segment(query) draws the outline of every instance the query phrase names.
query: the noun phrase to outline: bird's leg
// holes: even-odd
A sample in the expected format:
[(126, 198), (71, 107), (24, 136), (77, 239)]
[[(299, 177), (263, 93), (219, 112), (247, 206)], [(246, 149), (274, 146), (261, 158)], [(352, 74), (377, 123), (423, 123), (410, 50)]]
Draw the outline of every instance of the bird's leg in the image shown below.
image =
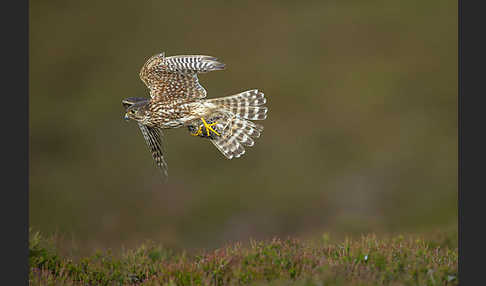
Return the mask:
[(193, 136), (200, 136), (202, 133), (202, 126), (199, 126), (198, 130), (194, 133), (189, 133)]
[[(214, 132), (216, 135), (221, 136), (217, 131), (212, 128), (212, 126), (216, 125), (218, 123), (216, 122), (209, 124), (207, 123), (203, 117), (201, 117), (201, 119), (206, 130), (208, 138), (209, 136), (210, 138), (210, 131)], [(201, 127), (200, 125), (198, 132), (201, 132), (202, 125)]]
[(210, 119), (199, 118), (199, 120), (188, 126), (191, 135), (203, 138), (207, 138), (214, 139), (219, 136), (221, 136), (217, 127), (219, 116), (214, 116), (216, 117), (208, 118)]

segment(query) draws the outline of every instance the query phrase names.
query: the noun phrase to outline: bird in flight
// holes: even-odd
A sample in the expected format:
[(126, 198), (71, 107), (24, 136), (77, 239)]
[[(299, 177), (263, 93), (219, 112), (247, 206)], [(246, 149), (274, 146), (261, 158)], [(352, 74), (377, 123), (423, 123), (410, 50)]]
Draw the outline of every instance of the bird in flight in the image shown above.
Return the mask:
[(140, 78), (149, 89), (150, 98), (132, 97), (123, 99), (122, 103), (126, 110), (124, 118), (128, 120), (136, 120), (156, 164), (166, 178), (168, 169), (163, 150), (163, 136), (162, 129), (186, 127), (191, 135), (210, 140), (227, 159), (240, 158), (245, 152), (244, 146), (253, 146), (256, 138), (260, 136), (264, 127), (249, 120), (266, 120), (268, 108), (264, 106), (266, 99), (263, 93), (255, 89), (224, 97), (206, 99), (206, 91), (198, 80), (198, 74), (212, 71), (223, 70), (225, 65), (219, 62), (217, 58), (204, 55), (183, 55), (166, 57), (164, 52), (153, 56), (144, 64), (139, 74)]

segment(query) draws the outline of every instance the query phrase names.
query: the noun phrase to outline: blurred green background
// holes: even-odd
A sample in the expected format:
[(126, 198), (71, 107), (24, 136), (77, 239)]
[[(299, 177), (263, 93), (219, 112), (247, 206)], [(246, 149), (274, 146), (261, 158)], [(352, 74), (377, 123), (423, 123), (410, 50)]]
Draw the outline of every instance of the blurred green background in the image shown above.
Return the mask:
[[(325, 232), (351, 234), (374, 232), (422, 231), (455, 225), (457, 215), (457, 1), (82, 1), (52, 1), (30, 1), (30, 226), (47, 234), (57, 232), (69, 234), (84, 251), (135, 245), (148, 239), (176, 248), (213, 248), (232, 241), (292, 235), (303, 237)], [(226, 64), (226, 70), (204, 74), (199, 77), (210, 98), (224, 96), (255, 88), (264, 91), (268, 99), (269, 114), (263, 135), (241, 159), (226, 160), (209, 141), (190, 136), (185, 128), (165, 131), (170, 183), (164, 187), (136, 123), (124, 121), (121, 99), (131, 96), (149, 96), (138, 76), (139, 69), (149, 57), (163, 51), (168, 55), (203, 54), (215, 56)]]

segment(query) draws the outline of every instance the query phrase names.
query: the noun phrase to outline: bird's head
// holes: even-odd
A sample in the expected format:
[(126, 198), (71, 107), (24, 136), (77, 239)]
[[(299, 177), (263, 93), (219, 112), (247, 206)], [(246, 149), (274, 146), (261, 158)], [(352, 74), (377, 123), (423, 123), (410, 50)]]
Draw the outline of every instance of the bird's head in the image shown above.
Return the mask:
[(148, 98), (140, 97), (129, 97), (122, 100), (122, 104), (124, 107), (126, 109), (131, 106), (138, 103), (144, 102), (148, 103), (149, 101), (149, 99)]
[(126, 120), (132, 119), (138, 121), (142, 121), (145, 117), (146, 113), (146, 109), (148, 102), (149, 101), (143, 100), (145, 101), (141, 101), (134, 103), (135, 102), (129, 103), (128, 103), (124, 101), (122, 102), (126, 109), (126, 112), (124, 118)]

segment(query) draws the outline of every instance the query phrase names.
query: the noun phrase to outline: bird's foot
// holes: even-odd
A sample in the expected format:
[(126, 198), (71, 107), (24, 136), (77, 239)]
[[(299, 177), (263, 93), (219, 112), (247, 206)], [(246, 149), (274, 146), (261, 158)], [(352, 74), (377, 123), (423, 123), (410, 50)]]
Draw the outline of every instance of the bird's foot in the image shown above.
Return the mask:
[(220, 136), (220, 135), (217, 131), (212, 128), (212, 126), (216, 125), (218, 123), (216, 122), (209, 124), (206, 122), (204, 118), (201, 118), (201, 119), (206, 130), (206, 131), (208, 138), (211, 134), (210, 131), (214, 132), (216, 135)]
[[(193, 136), (202, 136), (202, 126), (200, 126), (198, 130), (196, 132), (192, 133), (189, 133)], [(189, 126), (189, 130), (191, 131), (195, 130), (193, 128), (193, 126)]]
[[(208, 123), (204, 118), (201, 118), (202, 123), (195, 132), (191, 133), (192, 136), (197, 136), (205, 138), (213, 138), (214, 140), (214, 135), (221, 136), (213, 127), (219, 122), (216, 121), (212, 123)], [(194, 132), (195, 128), (191, 126), (190, 125), (189, 130)], [(210, 120), (207, 121), (211, 122)]]

